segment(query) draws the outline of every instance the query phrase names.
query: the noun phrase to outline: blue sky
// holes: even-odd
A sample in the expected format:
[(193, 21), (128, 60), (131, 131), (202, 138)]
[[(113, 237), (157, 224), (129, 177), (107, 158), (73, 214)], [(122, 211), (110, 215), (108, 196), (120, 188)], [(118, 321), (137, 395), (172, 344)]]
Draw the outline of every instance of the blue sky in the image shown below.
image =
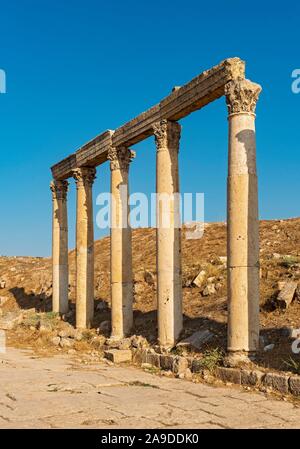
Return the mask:
[[(1, 151), (0, 184), (1, 206), (0, 239), (0, 255), (51, 255), (51, 197), (49, 187), (51, 176), (49, 167), (104, 130), (116, 128), (151, 106), (169, 93), (173, 86), (185, 83), (201, 72), (228, 57), (238, 56), (247, 62), (247, 77), (261, 84), (263, 91), (257, 109), (257, 143), (260, 218), (286, 218), (300, 215), (299, 163), (300, 159), (300, 95), (291, 93), (292, 71), (300, 67), (299, 36), (299, 2), (280, 7), (278, 2), (215, 1), (210, 3), (193, 0), (177, 1), (97, 0), (42, 0), (0, 0), (0, 67), (7, 73), (7, 94), (0, 96), (0, 145)], [(180, 155), (181, 190), (187, 192), (205, 192), (205, 221), (222, 221), (226, 218), (227, 113), (224, 98), (180, 121), (183, 127)], [(152, 138), (134, 147), (138, 154), (131, 167), (131, 190), (148, 193), (155, 190), (155, 148)], [(107, 163), (99, 167), (94, 187), (95, 195), (109, 189), (109, 168)], [(74, 246), (75, 228), (75, 187), (71, 181), (69, 200), (70, 248)], [(95, 239), (102, 233), (95, 228)]]

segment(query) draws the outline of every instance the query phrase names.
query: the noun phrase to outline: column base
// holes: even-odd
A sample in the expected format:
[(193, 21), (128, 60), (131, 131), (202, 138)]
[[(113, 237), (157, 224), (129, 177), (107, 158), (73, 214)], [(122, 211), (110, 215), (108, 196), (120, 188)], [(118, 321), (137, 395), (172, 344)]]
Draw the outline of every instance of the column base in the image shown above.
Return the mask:
[(172, 344), (160, 344), (158, 341), (157, 345), (155, 345), (156, 352), (157, 352), (161, 354), (167, 354), (171, 352), (174, 347), (175, 349), (176, 343)]
[(236, 367), (238, 366), (247, 364), (248, 365), (255, 361), (256, 355), (256, 353), (252, 351), (229, 351), (226, 356), (224, 360), (224, 365), (228, 367)]
[(126, 337), (122, 336), (112, 335), (107, 339), (108, 344), (118, 342), (124, 339)]

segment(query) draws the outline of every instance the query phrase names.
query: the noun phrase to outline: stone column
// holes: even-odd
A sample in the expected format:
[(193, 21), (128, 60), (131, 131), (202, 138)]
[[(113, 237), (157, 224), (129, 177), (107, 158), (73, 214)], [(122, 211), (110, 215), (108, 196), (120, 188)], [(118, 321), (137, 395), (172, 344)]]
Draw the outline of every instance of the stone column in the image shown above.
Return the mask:
[(182, 294), (181, 251), (181, 229), (179, 203), (179, 184), (178, 161), (179, 144), (181, 128), (179, 123), (163, 120), (153, 125), (157, 152), (156, 157), (156, 189), (157, 193), (156, 206), (156, 215), (157, 267), (157, 295), (158, 317), (158, 339), (161, 346), (166, 348), (173, 347), (182, 329)]
[(111, 298), (112, 320), (112, 329), (111, 338), (118, 340), (130, 334), (133, 326), (133, 292), (132, 269), (132, 252), (131, 229), (129, 221), (128, 190), (128, 180), (129, 164), (136, 154), (125, 146), (119, 147), (111, 147), (108, 154), (108, 159), (110, 160), (111, 176), (111, 192), (112, 196), (111, 211)]
[(259, 237), (258, 204), (256, 165), (255, 110), (257, 101), (261, 90), (260, 86), (247, 80), (237, 80), (227, 84), (225, 90), (226, 98), (229, 114), (229, 137), (227, 223), (228, 281), (228, 359), (233, 364), (254, 355), (259, 346)]
[(62, 314), (66, 313), (68, 310), (68, 233), (67, 210), (67, 198), (68, 182), (64, 180), (60, 181), (53, 180), (50, 185), (52, 193), (53, 212), (52, 233), (52, 308), (54, 312)]
[(94, 246), (93, 223), (92, 186), (95, 178), (96, 172), (95, 168), (83, 167), (74, 170), (73, 173), (76, 183), (77, 193), (77, 211), (76, 234), (76, 328), (90, 328), (92, 322), (94, 311)]

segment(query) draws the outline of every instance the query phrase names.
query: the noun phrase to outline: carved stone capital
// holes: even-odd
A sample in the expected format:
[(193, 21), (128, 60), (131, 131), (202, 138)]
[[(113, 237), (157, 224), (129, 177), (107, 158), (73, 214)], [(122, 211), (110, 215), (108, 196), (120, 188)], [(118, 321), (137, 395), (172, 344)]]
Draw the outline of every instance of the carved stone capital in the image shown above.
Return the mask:
[(181, 126), (176, 122), (169, 121), (164, 119), (160, 121), (153, 124), (153, 131), (155, 138), (155, 140), (157, 151), (168, 148), (172, 148), (177, 150), (178, 153), (179, 149), (179, 145), (181, 132)]
[(60, 180), (52, 180), (50, 184), (50, 188), (52, 192), (52, 197), (54, 201), (54, 199), (61, 200), (66, 200), (69, 182), (65, 180), (58, 181)]
[(130, 162), (135, 158), (135, 152), (129, 148), (125, 146), (113, 147), (115, 146), (110, 146), (109, 150), (108, 151), (108, 160), (110, 160), (110, 166), (111, 170), (128, 170)]
[(96, 177), (96, 169), (93, 167), (81, 167), (73, 170), (73, 176), (75, 180), (77, 189), (79, 187), (85, 187), (92, 186), (93, 183)]
[(225, 87), (226, 101), (229, 115), (233, 114), (244, 113), (255, 114), (256, 104), (258, 100), (260, 93), (262, 89), (260, 85), (244, 79), (230, 81)]

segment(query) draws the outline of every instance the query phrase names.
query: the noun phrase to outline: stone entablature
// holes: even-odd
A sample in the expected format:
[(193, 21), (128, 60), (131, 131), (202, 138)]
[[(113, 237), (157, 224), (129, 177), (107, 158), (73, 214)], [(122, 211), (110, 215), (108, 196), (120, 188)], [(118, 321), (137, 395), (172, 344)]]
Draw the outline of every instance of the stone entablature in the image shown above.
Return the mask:
[(229, 58), (209, 70), (205, 71), (183, 86), (176, 89), (159, 103), (136, 117), (113, 132), (109, 130), (102, 133), (65, 159), (52, 167), (52, 174), (55, 179), (63, 179), (71, 176), (72, 169), (78, 166), (96, 166), (106, 161), (109, 148), (111, 145), (118, 147), (122, 145), (129, 146), (138, 143), (153, 134), (153, 125), (162, 120), (176, 121), (201, 108), (224, 95), (226, 84), (232, 80), (241, 79), (245, 78), (245, 62), (238, 58)]

